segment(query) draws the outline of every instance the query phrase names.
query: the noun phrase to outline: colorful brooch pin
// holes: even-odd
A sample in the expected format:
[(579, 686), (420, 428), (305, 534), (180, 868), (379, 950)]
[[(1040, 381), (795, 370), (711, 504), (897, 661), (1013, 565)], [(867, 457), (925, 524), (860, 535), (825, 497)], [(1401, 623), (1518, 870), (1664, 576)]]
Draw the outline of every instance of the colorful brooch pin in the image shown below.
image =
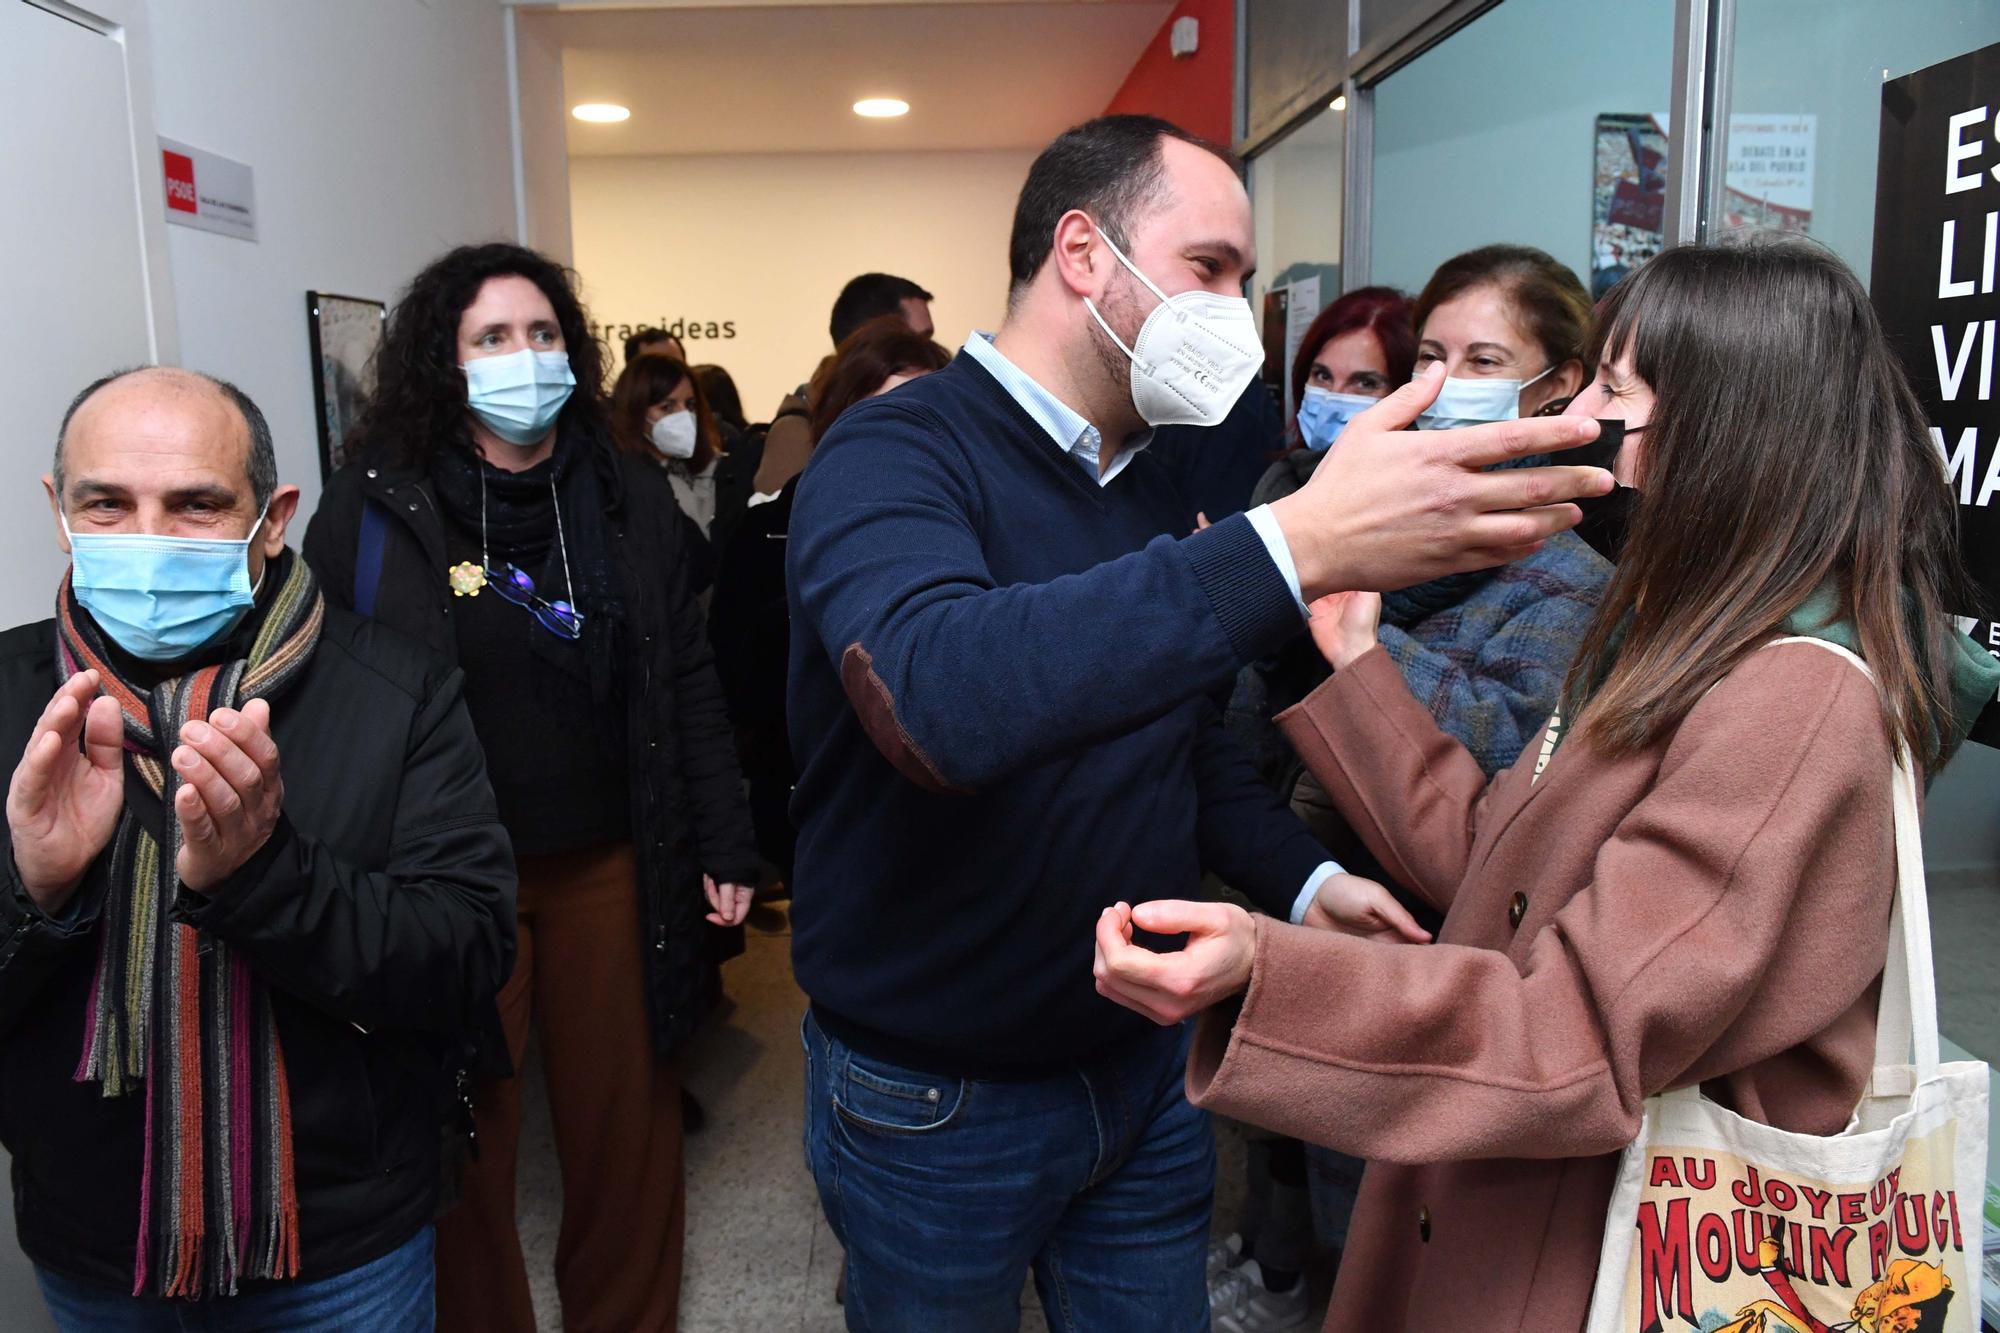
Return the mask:
[(449, 582), (455, 596), (476, 596), (487, 583), (486, 573), (481, 566), (468, 560), (451, 567), (448, 573)]

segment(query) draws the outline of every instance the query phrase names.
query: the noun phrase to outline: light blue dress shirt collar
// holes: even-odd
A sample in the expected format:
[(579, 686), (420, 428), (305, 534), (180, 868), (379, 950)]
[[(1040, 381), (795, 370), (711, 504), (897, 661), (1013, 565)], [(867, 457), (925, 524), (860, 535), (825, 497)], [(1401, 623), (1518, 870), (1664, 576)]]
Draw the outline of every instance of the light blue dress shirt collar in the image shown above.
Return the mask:
[(1108, 486), (1153, 439), (1151, 430), (1127, 439), (1110, 465), (1099, 474), (1104, 440), (1097, 428), (1016, 366), (995, 347), (990, 334), (974, 331), (965, 342), (963, 351), (982, 366), (1047, 433), (1063, 451), (1077, 461), (1100, 486)]

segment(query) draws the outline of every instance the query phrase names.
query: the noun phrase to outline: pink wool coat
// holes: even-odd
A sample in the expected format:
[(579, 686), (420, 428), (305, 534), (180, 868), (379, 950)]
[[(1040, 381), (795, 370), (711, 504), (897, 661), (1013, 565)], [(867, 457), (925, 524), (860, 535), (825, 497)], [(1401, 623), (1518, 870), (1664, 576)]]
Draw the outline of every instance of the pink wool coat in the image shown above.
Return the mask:
[(1754, 652), (1656, 748), (1614, 761), (1572, 735), (1535, 779), (1542, 738), (1492, 781), (1410, 695), (1387, 653), (1369, 651), (1279, 721), (1309, 767), (1391, 874), (1448, 913), (1437, 944), (1389, 946), (1258, 919), (1254, 971), (1240, 1008), (1201, 1019), (1187, 1077), (1199, 1105), (1370, 1160), (1326, 1326), (1338, 1331), (1579, 1330), (1586, 1317), (1618, 1153), (1638, 1133), (1644, 1097), (1694, 1082), (1741, 1114), (1794, 1131), (1826, 1135), (1843, 1128), (1870, 1074), (1876, 1003), (1895, 885), (1889, 739), (1870, 681), (1835, 654), (1801, 643)]

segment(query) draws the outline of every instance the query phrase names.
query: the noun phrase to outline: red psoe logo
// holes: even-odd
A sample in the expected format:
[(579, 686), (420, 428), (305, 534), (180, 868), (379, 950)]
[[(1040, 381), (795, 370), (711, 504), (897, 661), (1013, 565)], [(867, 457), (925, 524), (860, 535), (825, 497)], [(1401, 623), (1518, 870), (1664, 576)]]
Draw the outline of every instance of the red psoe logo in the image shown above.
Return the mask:
[(162, 149), (163, 157), (167, 208), (196, 214), (198, 210), (193, 161), (188, 155)]

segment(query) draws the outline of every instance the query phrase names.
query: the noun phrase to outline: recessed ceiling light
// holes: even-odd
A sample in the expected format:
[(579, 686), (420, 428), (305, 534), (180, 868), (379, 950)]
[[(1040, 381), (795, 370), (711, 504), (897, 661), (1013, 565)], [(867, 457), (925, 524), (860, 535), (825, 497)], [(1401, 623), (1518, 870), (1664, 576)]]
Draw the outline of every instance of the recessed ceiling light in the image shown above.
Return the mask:
[(618, 123), (629, 119), (631, 113), (628, 107), (607, 103), (586, 103), (575, 106), (572, 113), (576, 119), (591, 123)]
[(1330, 104), (1330, 109), (1336, 112), (1340, 112), (1345, 110), (1347, 104), (1346, 95), (1342, 94), (1335, 97)]
[(909, 112), (909, 103), (900, 99), (883, 97), (862, 99), (853, 104), (853, 111), (858, 115), (869, 118), (891, 118), (903, 116)]

